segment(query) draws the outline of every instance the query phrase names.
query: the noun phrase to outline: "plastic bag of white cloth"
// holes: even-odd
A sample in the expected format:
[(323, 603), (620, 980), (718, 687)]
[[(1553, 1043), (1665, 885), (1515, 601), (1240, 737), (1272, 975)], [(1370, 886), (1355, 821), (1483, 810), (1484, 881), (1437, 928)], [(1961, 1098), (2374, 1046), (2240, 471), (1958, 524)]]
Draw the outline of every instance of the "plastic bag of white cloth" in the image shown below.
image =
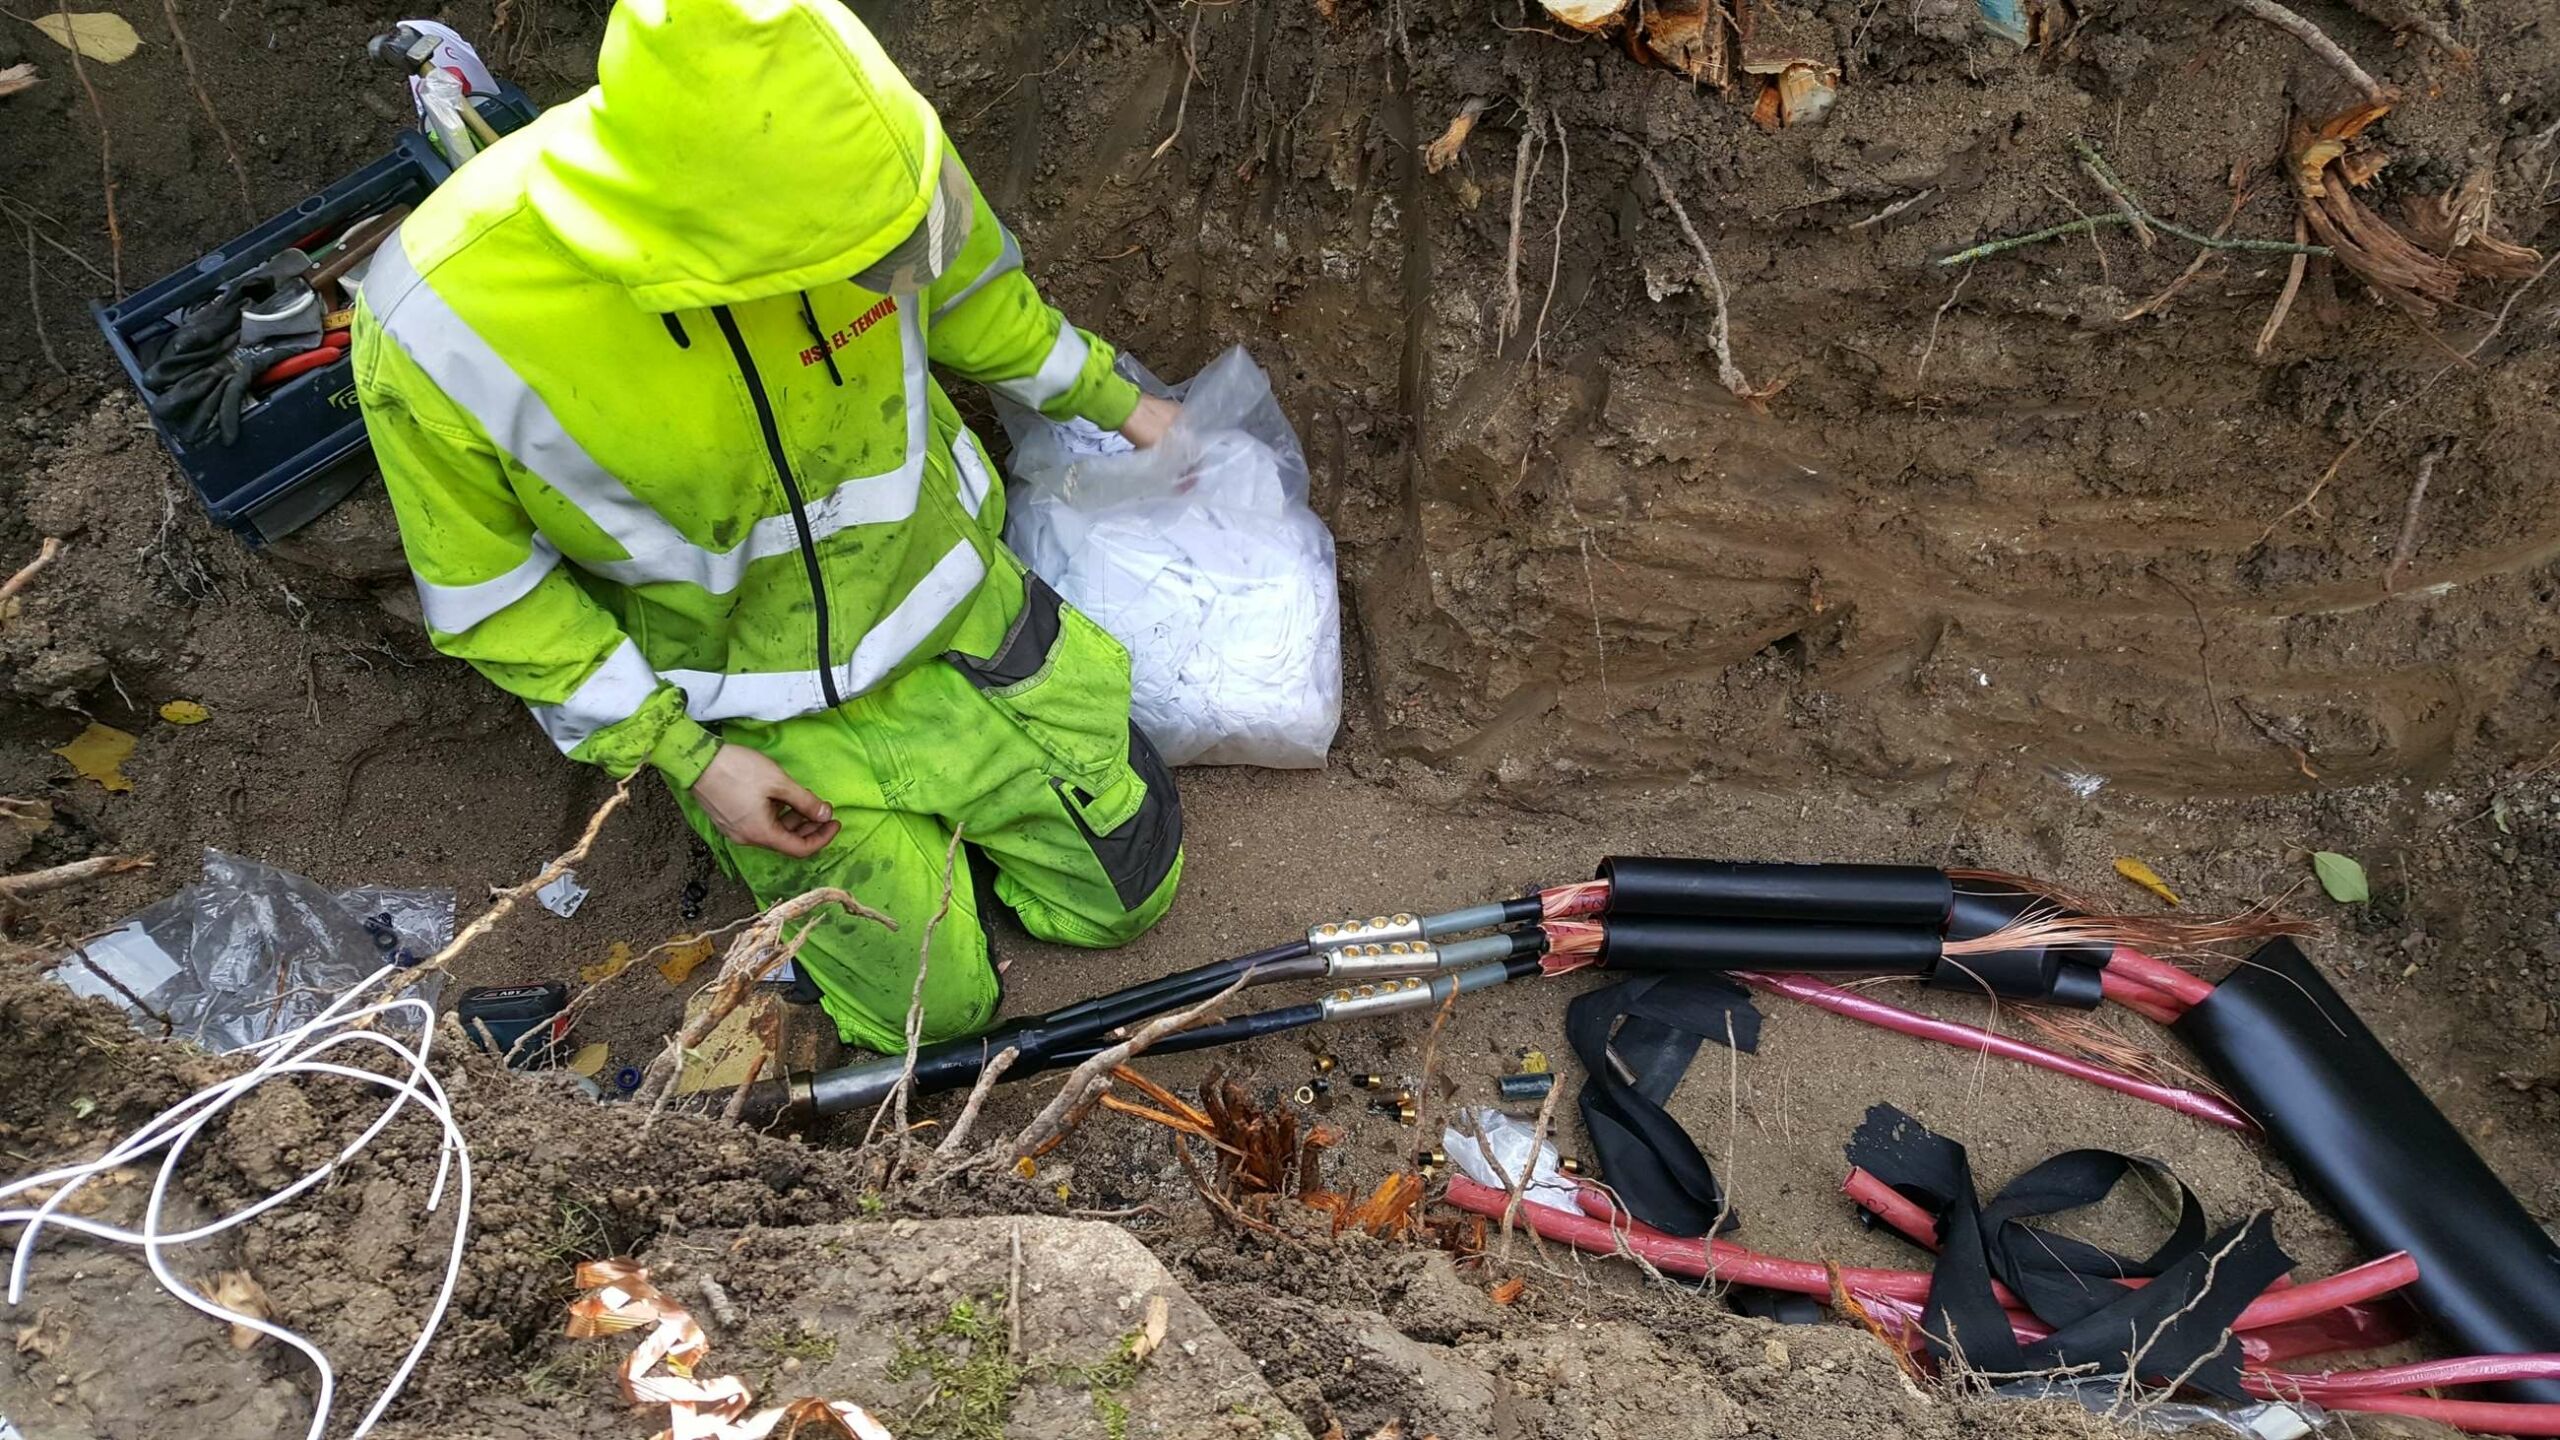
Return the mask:
[(1337, 728), (1341, 705), (1340, 620), (1333, 539), (1309, 505), (1305, 455), (1259, 367), (1238, 347), (1226, 352), (1183, 386), (1166, 387), (1124, 357), (1123, 368), (1146, 389), (1182, 400), (1183, 416), (1160, 443), (1143, 451), (1083, 420), (1061, 424), (1009, 403), (1000, 406), (1013, 451), (1006, 538), (1016, 553), (1066, 600), (1118, 639), (1132, 656), (1134, 719), (1171, 764), (1235, 764), (1282, 768), (1320, 768)]

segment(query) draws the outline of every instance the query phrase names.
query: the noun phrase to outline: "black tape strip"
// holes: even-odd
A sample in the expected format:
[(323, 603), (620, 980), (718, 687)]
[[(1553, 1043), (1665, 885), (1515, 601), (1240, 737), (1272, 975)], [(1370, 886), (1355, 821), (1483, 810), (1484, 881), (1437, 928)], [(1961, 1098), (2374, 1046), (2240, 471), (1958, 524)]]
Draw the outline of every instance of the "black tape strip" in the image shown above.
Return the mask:
[[(2471, 1354), (2560, 1352), (2560, 1244), (2545, 1232), (2295, 944), (2279, 939), (2262, 948), (2174, 1026), (2244, 1109), (2256, 1117), (2305, 1189), (2337, 1214), (2364, 1247), (2378, 1254), (2404, 1249), (2418, 1261), (2420, 1275), (2410, 1292), (2420, 1310)], [(2516, 1381), (2496, 1388), (2503, 1400), (2560, 1404), (2560, 1381)]]
[[(1874, 1106), (1848, 1146), (1848, 1159), (1931, 1211), (1939, 1229), (1939, 1256), (1922, 1322), (1930, 1348), (1941, 1360), (1957, 1355), (1979, 1372), (2008, 1373), (2093, 1365), (2116, 1375), (2138, 1364), (2144, 1380), (2182, 1379), (2186, 1385), (2225, 1398), (2240, 1398), (2240, 1347), (2228, 1337), (2229, 1324), (2293, 1262), (2275, 1245), (2271, 1218), (2264, 1212), (2210, 1235), (2203, 1207), (2161, 1161), (2092, 1149), (2063, 1152), (2022, 1173), (1987, 1204), (1979, 1202), (1965, 1148), (1889, 1105)], [(2168, 1241), (2140, 1261), (2024, 1222), (2097, 1202), (2136, 1171), (2164, 1180), (2177, 1192), (2180, 1216)], [(1995, 1280), (2009, 1288), (2054, 1333), (2031, 1346), (2018, 1343), (1992, 1287)], [(2119, 1282), (2138, 1277), (2150, 1282), (2138, 1289)]]
[[(1566, 1035), (1587, 1076), (1577, 1099), (1594, 1159), (1629, 1214), (1674, 1236), (1697, 1237), (1716, 1227), (1720, 1214), (1728, 1226), (1736, 1220), (1704, 1154), (1662, 1105), (1681, 1079), (1702, 1040), (1727, 1041), (1746, 1053), (1756, 1050), (1760, 1016), (1743, 989), (1712, 974), (1644, 975), (1579, 996), (1568, 1006)], [(1613, 1049), (1635, 1080), (1620, 1078), (1609, 1057)]]

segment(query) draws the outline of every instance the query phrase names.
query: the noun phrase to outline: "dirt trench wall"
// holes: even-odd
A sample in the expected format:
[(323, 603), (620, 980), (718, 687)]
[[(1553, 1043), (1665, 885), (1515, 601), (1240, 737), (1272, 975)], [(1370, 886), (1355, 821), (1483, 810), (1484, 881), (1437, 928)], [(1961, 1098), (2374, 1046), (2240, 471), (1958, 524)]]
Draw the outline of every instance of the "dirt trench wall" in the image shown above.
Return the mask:
[[(2554, 522), (2560, 281), (2525, 294), (2469, 364), (2509, 291), (2476, 283), (2428, 332), (2315, 262), (2267, 354), (2253, 346), (2287, 276), (2285, 256), (2219, 257), (2142, 319), (2121, 318), (2177, 281), (2193, 249), (2086, 234), (1949, 270), (1936, 257), (2109, 204), (2076, 166), (2074, 138), (2099, 145), (2147, 205), (2196, 229), (2285, 238), (2294, 216), (2277, 164), (2290, 106), (2331, 107), (2337, 84), (2288, 37), (2205, 0), (2058, 11), (2052, 44), (2025, 53), (1978, 35), (1924, 36), (1898, 8), (1849, 0), (1753, 0), (1756, 15), (1838, 55), (1843, 88), (1827, 124), (1764, 134), (1735, 99), (1537, 25), (1535, 7), (1375, 0), (1169, 8), (1114, 0), (994, 7), (933, 3), (861, 7), (930, 96), (1057, 302), (1173, 374), (1243, 342), (1271, 369), (1315, 459), (1318, 502), (1341, 537), (1354, 676), (1346, 758), (1450, 795), (1490, 790), (1531, 807), (1686, 780), (1942, 783), (1995, 756), (2171, 793), (2264, 791), (2440, 772), (2459, 756), (2512, 760), (2560, 740), (2560, 525)], [(115, 144), (126, 284), (139, 284), (387, 145), (397, 108), (360, 50), (378, 15), (327, 3), (268, 10), (178, 6), (252, 192), (245, 200), (166, 43), (92, 73)], [(2542, 245), (2560, 150), (2560, 38), (2529, 0), (2479, 0), (2454, 25), (2481, 53), (2466, 66), (2334, 3), (2302, 8), (2407, 98), (2373, 133), (2391, 159), (2369, 197), (2377, 209), (2487, 173), (2509, 238)], [(109, 262), (86, 98), (54, 73), (10, 102), (0, 156), (37, 270), (33, 326), (0, 336), (0, 470), (19, 471), (113, 384), (80, 306)], [(602, 9), (464, 3), (447, 14), (540, 100), (558, 103), (587, 80)], [(52, 658), (13, 643), (14, 693), (51, 704), (151, 664), (90, 638)], [(1741, 373), (1776, 393), (1755, 409), (1718, 383), (1711, 304), (1696, 256), (1639, 158), (1652, 156), (1715, 255)], [(2441, 449), (2405, 573), (2384, 589), (2420, 456)], [(1451, 165), (1429, 172), (1418, 154), (1472, 99), (1483, 114)], [(317, 90), (368, 98), (326, 113), (277, 99)], [(0, 513), (8, 554), (37, 539), (15, 505)], [(397, 593), (396, 564), (361, 581)]]
[[(1237, 7), (1142, 24), (1078, 4), (955, 36), (946, 6), (884, 24), (931, 90), (991, 95), (953, 127), (1069, 310), (1178, 371), (1240, 341), (1270, 364), (1306, 434), (1344, 557), (1371, 705), (1352, 720), (1386, 752), (1531, 803), (1686, 778), (1925, 780), (1994, 752), (2168, 792), (2252, 791), (2440, 772), (2458, 754), (2517, 757), (2553, 741), (2554, 658), (2554, 296), (2531, 293), (2476, 364), (2429, 382), (2482, 333), (2506, 291), (2477, 285), (2432, 337), (2320, 263), (2264, 356), (2253, 345), (2287, 273), (2284, 255), (2218, 257), (2145, 318), (2121, 318), (2186, 271), (2193, 248), (2106, 232), (1950, 270), (1936, 256), (2108, 204), (2074, 166), (2073, 138), (2097, 143), (2153, 209), (2210, 230), (2249, 173), (2232, 234), (2284, 238), (2294, 207), (2276, 166), (2290, 105), (2334, 105), (2334, 81), (2279, 33), (2205, 5), (2097, 9), (2047, 54), (1935, 38), (1846, 2), (1784, 11), (1852, 58), (1828, 125), (1762, 134), (1736, 104), (1598, 42), (1567, 43), (1466, 6)], [(2559, 51), (2516, 3), (2488, 3), (2468, 23), (2511, 39), (2465, 69), (2338, 6), (2310, 13), (2413, 97), (2377, 133), (2395, 159), (2383, 192), (2428, 193), (2485, 166), (2510, 197), (2547, 185)], [(1757, 408), (1720, 386), (1699, 262), (1639, 161), (1647, 152), (1679, 189), (1728, 290), (1733, 356), (1753, 385), (1785, 387)], [(2410, 564), (2384, 589), (2419, 455), (2442, 448)], [(1490, 102), (1455, 164), (1430, 174), (1415, 156), (1470, 97)], [(1511, 254), (1517, 148), (1534, 127), (1533, 162)], [(2347, 443), (2380, 421), (2308, 508), (2292, 509)], [(2514, 202), (2509, 228), (2534, 240), (2543, 207)], [(1522, 323), (1501, 324), (1514, 278)]]

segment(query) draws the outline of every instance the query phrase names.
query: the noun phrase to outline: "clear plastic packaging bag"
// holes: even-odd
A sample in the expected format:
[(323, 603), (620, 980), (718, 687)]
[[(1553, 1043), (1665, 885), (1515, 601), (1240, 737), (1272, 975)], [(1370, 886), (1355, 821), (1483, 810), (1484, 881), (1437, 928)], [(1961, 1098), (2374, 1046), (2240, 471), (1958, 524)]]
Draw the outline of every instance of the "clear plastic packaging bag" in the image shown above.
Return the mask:
[(1006, 402), (999, 406), (1014, 452), (1006, 539), (1032, 570), (1130, 650), (1133, 674), (1133, 717), (1171, 764), (1241, 764), (1280, 768), (1321, 768), (1338, 725), (1342, 691), (1339, 606), (1332, 536), (1308, 504), (1309, 476), (1304, 454), (1259, 367), (1239, 348), (1229, 350), (1183, 386), (1167, 387), (1123, 356), (1123, 368), (1148, 391), (1182, 399), (1184, 414), (1164, 440), (1145, 451), (1082, 420), (1061, 424)]
[(1562, 1172), (1555, 1146), (1538, 1139), (1530, 1125), (1494, 1107), (1479, 1106), (1460, 1110), (1443, 1130), (1440, 1147), (1460, 1173), (1479, 1184), (1506, 1190), (1518, 1181), (1524, 1200), (1579, 1214), (1578, 1184)]
[(350, 986), (403, 956), (423, 958), (442, 948), (454, 934), (455, 892), (361, 887), (334, 895), (298, 874), (208, 848), (202, 881), (134, 914), (124, 925), (65, 954), (53, 975), (76, 993), (110, 999), (134, 1014), (137, 1025), (223, 1054), (309, 1022)]

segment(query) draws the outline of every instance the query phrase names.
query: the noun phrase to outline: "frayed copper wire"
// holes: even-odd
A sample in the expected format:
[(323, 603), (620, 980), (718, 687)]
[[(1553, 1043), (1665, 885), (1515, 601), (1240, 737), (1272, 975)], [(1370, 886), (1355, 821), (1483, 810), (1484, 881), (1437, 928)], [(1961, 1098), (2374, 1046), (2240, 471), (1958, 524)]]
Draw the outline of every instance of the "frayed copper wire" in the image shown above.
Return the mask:
[(2058, 1048), (2154, 1084), (2203, 1093), (2238, 1109), (2238, 1102), (2207, 1076), (2159, 1050), (2109, 1028), (2092, 1017), (2070, 1012), (2054, 1013), (2021, 1004), (2008, 1012), (2038, 1031)]
[(1550, 921), (1580, 919), (1599, 915), (1606, 910), (1611, 891), (1610, 881), (1596, 879), (1546, 889), (1539, 894), (1542, 918)]
[(1539, 959), (1541, 974), (1553, 976), (1600, 964), (1606, 941), (1605, 926), (1599, 922), (1588, 920), (1549, 920), (1540, 927), (1547, 940), (1547, 950)]
[(2157, 956), (2197, 959), (2210, 958), (2218, 946), (2253, 945), (2279, 937), (2315, 934), (2316, 925), (2277, 914), (2272, 906), (2261, 906), (2232, 916), (2203, 918), (2066, 913), (2062, 908), (2033, 908), (1997, 929), (1979, 937), (1945, 942), (1944, 955), (1957, 957), (2053, 946), (2107, 949), (2130, 947)]
[(2032, 906), (2006, 926), (1977, 939), (1948, 942), (1944, 952), (1952, 957), (2050, 945), (2134, 948), (2159, 957), (2195, 960), (2214, 958), (2216, 947), (2256, 944), (2279, 937), (2299, 937), (2317, 933), (2316, 923), (2280, 915), (2275, 901), (2262, 902), (2229, 916), (2112, 915), (2103, 901), (2064, 886), (2006, 872), (1962, 869), (1947, 871), (1959, 890), (2007, 891), (2047, 900), (2052, 908)]

